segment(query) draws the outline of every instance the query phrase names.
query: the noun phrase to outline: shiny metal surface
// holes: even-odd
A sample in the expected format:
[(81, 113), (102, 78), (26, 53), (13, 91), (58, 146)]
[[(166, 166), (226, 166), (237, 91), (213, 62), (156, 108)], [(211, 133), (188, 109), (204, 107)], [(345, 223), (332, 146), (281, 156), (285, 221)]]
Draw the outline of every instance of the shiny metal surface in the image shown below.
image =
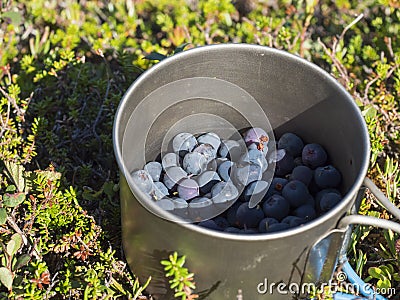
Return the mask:
[[(115, 153), (121, 172), (121, 200), (123, 239), (125, 253), (132, 271), (144, 281), (149, 275), (153, 277), (149, 290), (158, 299), (172, 299), (171, 295), (166, 294), (168, 282), (164, 277), (159, 261), (166, 258), (170, 252), (175, 250), (187, 256), (187, 267), (194, 273), (197, 286), (196, 292), (204, 291), (205, 299), (236, 299), (237, 290), (242, 289), (244, 300), (273, 299), (290, 299), (292, 294), (278, 294), (266, 288), (271, 283), (300, 283), (302, 278), (306, 278), (304, 273), (306, 257), (311, 247), (322, 237), (335, 227), (340, 219), (350, 211), (367, 171), (369, 160), (369, 142), (367, 129), (358, 108), (348, 93), (327, 73), (305, 60), (278, 50), (254, 45), (232, 44), (207, 46), (186, 51), (158, 63), (134, 82), (122, 100), (115, 119), (113, 136)], [(305, 225), (288, 231), (265, 235), (235, 235), (212, 231), (190, 224), (179, 224), (157, 217), (142, 206), (136, 199), (144, 197), (141, 191), (134, 186), (129, 177), (131, 171), (143, 167), (143, 161), (135, 158), (144, 156), (153, 159), (157, 156), (169, 120), (157, 119), (158, 126), (151, 128), (146, 147), (134, 142), (141, 135), (140, 124), (153, 115), (151, 110), (133, 121), (130, 116), (140, 101), (157, 88), (180, 79), (193, 77), (206, 77), (223, 79), (235, 84), (249, 93), (258, 101), (278, 136), (287, 131), (296, 132), (308, 142), (319, 142), (328, 150), (332, 163), (340, 169), (343, 175), (345, 197), (341, 203), (328, 213)], [(242, 120), (227, 110), (220, 109), (215, 112), (221, 117), (229, 117), (234, 126), (242, 127)], [(180, 113), (189, 115), (194, 111), (201, 111), (203, 106), (199, 103)], [(259, 289), (267, 293), (260, 294)]]

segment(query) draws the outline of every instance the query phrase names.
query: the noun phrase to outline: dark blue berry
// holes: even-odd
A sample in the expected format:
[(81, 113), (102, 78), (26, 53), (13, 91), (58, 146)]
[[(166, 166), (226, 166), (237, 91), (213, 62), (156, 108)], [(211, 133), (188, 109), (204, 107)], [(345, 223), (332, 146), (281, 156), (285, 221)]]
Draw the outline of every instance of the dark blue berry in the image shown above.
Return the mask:
[(154, 182), (153, 195), (154, 199), (157, 200), (161, 199), (169, 195), (169, 192), (166, 186), (161, 182), (157, 181), (158, 182)]
[(157, 205), (164, 210), (169, 211), (173, 211), (175, 207), (174, 203), (169, 199), (165, 199), (167, 198), (163, 199), (162, 199), (155, 202), (156, 204)]
[(326, 163), (327, 159), (327, 154), (323, 147), (321, 145), (313, 143), (314, 144), (308, 144), (304, 146), (302, 153), (302, 160), (305, 165), (310, 167), (313, 169), (323, 166)]
[(282, 193), (283, 197), (287, 199), (289, 202), (291, 207), (296, 208), (304, 204), (308, 201), (309, 197), (309, 193), (307, 188), (305, 184), (302, 182), (297, 180), (293, 180), (286, 184), (282, 191)]
[(238, 226), (239, 224), (236, 216), (238, 207), (242, 204), (239, 202), (235, 202), (231, 207), (230, 206), (226, 212), (226, 217), (228, 221), (231, 226)]
[(248, 203), (243, 203), (238, 207), (237, 211), (236, 216), (239, 226), (243, 228), (253, 228), (257, 227), (260, 221), (264, 218), (264, 214), (262, 209), (260, 207), (250, 208), (248, 207)]
[(189, 174), (197, 175), (206, 170), (208, 162), (205, 156), (200, 153), (196, 152), (190, 152), (185, 155), (183, 161), (182, 165), (184, 170)]
[(206, 194), (210, 192), (213, 186), (217, 183), (221, 181), (221, 179), (219, 175), (214, 171), (206, 171), (197, 176), (196, 180), (199, 186), (200, 190), (201, 193)]
[(164, 176), (163, 181), (166, 187), (170, 190), (172, 190), (177, 184), (182, 179), (187, 177), (187, 173), (180, 167), (175, 166), (167, 169)]
[(239, 163), (244, 164), (255, 164), (260, 166), (263, 173), (268, 167), (268, 163), (263, 153), (257, 149), (251, 149), (246, 153), (242, 155), (239, 161)]
[(265, 218), (261, 220), (259, 224), (258, 229), (260, 233), (265, 233), (267, 232), (269, 227), (273, 224), (275, 224), (279, 223), (279, 221), (273, 218)]
[(186, 178), (178, 182), (177, 190), (179, 197), (185, 200), (189, 200), (194, 198), (198, 196), (199, 194), (199, 187), (196, 181), (192, 179)]
[(148, 163), (144, 166), (144, 170), (147, 171), (150, 176), (151, 176), (152, 180), (156, 182), (160, 180), (160, 178), (162, 170), (162, 165), (158, 162), (153, 161)]
[(205, 228), (215, 230), (220, 231), (221, 229), (214, 221), (210, 219), (211, 220), (207, 220), (199, 222), (198, 225)]
[(293, 180), (298, 180), (302, 182), (307, 186), (309, 185), (313, 177), (313, 172), (309, 167), (305, 166), (298, 166), (294, 168), (290, 176), (290, 179)]
[(151, 177), (147, 171), (143, 170), (140, 170), (136, 171), (131, 174), (134, 184), (143, 192), (147, 194), (150, 194), (153, 190), (154, 186), (153, 185), (153, 181)]
[(162, 166), (164, 170), (166, 170), (171, 167), (181, 166), (180, 165), (180, 160), (179, 156), (175, 153), (166, 153), (162, 158)]
[(197, 142), (200, 144), (211, 144), (216, 151), (219, 149), (221, 142), (220, 137), (216, 134), (212, 132), (211, 132), (200, 135), (197, 139)]
[(299, 207), (294, 210), (293, 215), (304, 219), (308, 221), (311, 220), (315, 219), (317, 215), (315, 210), (314, 206), (307, 204), (305, 204)]
[(342, 197), (340, 191), (334, 188), (330, 188), (321, 190), (316, 194), (315, 199), (315, 205), (317, 210), (320, 211), (321, 211), (321, 205), (320, 207), (321, 200), (324, 195), (328, 193), (336, 193), (340, 198)]
[(286, 217), (280, 222), (288, 224), (291, 227), (289, 228), (297, 227), (307, 222), (306, 220), (297, 216), (295, 216), (291, 215)]
[(275, 174), (278, 176), (284, 176), (290, 173), (291, 173), (295, 166), (294, 161), (294, 157), (289, 154), (285, 152), (284, 156), (280, 159), (281, 160), (276, 161), (276, 165)]
[(323, 189), (328, 188), (333, 188), (338, 187), (341, 181), (341, 175), (339, 171), (334, 167), (331, 165), (330, 165), (323, 167), (319, 167), (315, 169), (314, 178), (315, 182), (319, 188)]
[(235, 182), (241, 185), (245, 186), (254, 181), (260, 180), (262, 177), (262, 170), (260, 166), (255, 164), (251, 164), (241, 167), (233, 166), (233, 178)]
[(274, 224), (270, 225), (267, 231), (267, 233), (279, 232), (280, 231), (286, 230), (290, 228), (289, 224), (283, 223), (276, 223), (278, 224)]
[(301, 138), (296, 135), (297, 134), (291, 133), (286, 133), (281, 136), (281, 137), (278, 142), (278, 148), (281, 149), (285, 149), (288, 154), (292, 156), (297, 156), (301, 155), (304, 144)]
[(288, 200), (283, 197), (279, 195), (272, 195), (270, 198), (266, 199), (262, 206), (264, 213), (266, 217), (274, 218), (278, 220), (281, 220), (289, 214), (290, 209), (290, 205)]
[(264, 142), (264, 143), (269, 141), (269, 138), (267, 134), (262, 128), (254, 127), (255, 128), (251, 128), (245, 132), (244, 136), (244, 140), (247, 145), (249, 145), (253, 143), (260, 143)]
[(192, 151), (196, 146), (197, 145), (197, 141), (195, 137), (192, 134), (188, 133), (178, 133), (174, 138), (172, 142), (172, 147), (174, 152), (178, 154), (182, 157), (187, 153)]
[(220, 177), (226, 182), (230, 181), (230, 175), (232, 168), (232, 166), (235, 164), (229, 160), (228, 160), (224, 162), (223, 162), (218, 166), (217, 171)]
[(219, 228), (224, 229), (228, 228), (230, 225), (226, 218), (225, 218), (221, 216), (216, 216), (218, 217), (214, 217), (212, 220), (217, 224)]
[(284, 178), (276, 177), (274, 177), (271, 183), (267, 193), (265, 196), (265, 200), (266, 199), (275, 194), (277, 194), (281, 195), (284, 187), (288, 182), (288, 180)]
[(212, 201), (217, 204), (218, 203), (224, 203), (235, 200), (239, 197), (239, 193), (236, 187), (230, 182), (218, 182), (211, 188)]
[(323, 195), (321, 199), (320, 204), (321, 211), (326, 212), (333, 208), (335, 206), (342, 200), (341, 196), (336, 193), (327, 193)]
[(217, 157), (217, 152), (211, 144), (200, 144), (200, 145), (196, 147), (193, 151), (193, 152), (197, 152), (203, 155), (206, 159), (207, 163), (209, 163), (209, 162)]

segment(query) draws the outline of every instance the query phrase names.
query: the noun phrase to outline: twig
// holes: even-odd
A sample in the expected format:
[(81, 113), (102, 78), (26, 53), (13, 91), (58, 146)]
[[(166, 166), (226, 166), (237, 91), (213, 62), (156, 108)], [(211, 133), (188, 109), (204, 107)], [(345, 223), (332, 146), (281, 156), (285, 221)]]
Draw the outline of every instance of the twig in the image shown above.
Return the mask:
[[(15, 222), (14, 219), (9, 216), (8, 215), (7, 220), (8, 224), (18, 233), (21, 235), (23, 242), (26, 246), (28, 244), (28, 240), (25, 234), (24, 233)], [(35, 245), (32, 245), (33, 249), (32, 253), (36, 258), (36, 259), (40, 260), (42, 259)]]
[(8, 94), (2, 87), (0, 87), (0, 91), (7, 99), (9, 101), (13, 104), (14, 107), (17, 112), (18, 116), (22, 117), (23, 119), (24, 114), (20, 108), (18, 106), (15, 99)]
[(341, 34), (339, 38), (339, 40), (341, 40), (345, 37), (344, 36), (349, 29), (361, 20), (364, 16), (364, 15), (362, 12), (358, 17), (345, 27)]

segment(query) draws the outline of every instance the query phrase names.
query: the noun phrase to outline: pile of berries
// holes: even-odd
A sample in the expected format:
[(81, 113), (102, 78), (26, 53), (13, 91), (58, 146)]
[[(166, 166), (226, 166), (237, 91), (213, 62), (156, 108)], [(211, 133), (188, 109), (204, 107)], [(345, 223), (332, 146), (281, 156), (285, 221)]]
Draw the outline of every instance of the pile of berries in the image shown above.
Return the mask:
[[(341, 181), (341, 174), (329, 161), (328, 154), (322, 146), (314, 143), (305, 144), (301, 138), (293, 133), (286, 133), (281, 136), (276, 145), (272, 145), (267, 133), (262, 128), (251, 128), (245, 131), (241, 140), (221, 140), (217, 134), (209, 132), (196, 137), (189, 133), (181, 133), (175, 136), (171, 144), (172, 151), (163, 155), (160, 160), (147, 163), (143, 169), (132, 173), (132, 179), (137, 186), (162, 208), (171, 212), (187, 220), (198, 221), (198, 225), (211, 229), (231, 233), (266, 233), (279, 231), (299, 226), (314, 219), (334, 207), (342, 198), (339, 188)], [(269, 171), (275, 163), (275, 170), (273, 174)]]

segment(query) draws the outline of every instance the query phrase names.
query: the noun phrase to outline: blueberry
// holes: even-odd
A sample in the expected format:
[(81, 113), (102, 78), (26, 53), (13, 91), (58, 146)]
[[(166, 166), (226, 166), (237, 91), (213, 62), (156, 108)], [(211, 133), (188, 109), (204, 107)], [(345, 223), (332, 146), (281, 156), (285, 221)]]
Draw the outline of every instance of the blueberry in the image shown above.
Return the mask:
[(285, 149), (288, 154), (292, 156), (297, 156), (301, 155), (304, 144), (301, 138), (296, 135), (297, 134), (291, 133), (286, 133), (281, 136), (281, 137), (278, 142), (278, 148), (281, 149)]
[(166, 170), (163, 181), (166, 187), (170, 190), (174, 188), (179, 181), (186, 177), (187, 177), (187, 173), (180, 167), (174, 166), (175, 167), (171, 167)]
[(218, 182), (211, 188), (212, 199), (214, 203), (224, 203), (238, 199), (239, 193), (236, 187), (230, 182)]
[(230, 175), (232, 168), (232, 166), (235, 164), (229, 160), (227, 160), (219, 165), (217, 171), (221, 178), (226, 182), (230, 181)]
[(153, 197), (156, 201), (157, 200), (161, 199), (169, 195), (169, 192), (166, 186), (161, 182), (158, 181), (153, 183)]
[(211, 132), (200, 135), (197, 139), (197, 142), (200, 144), (209, 144), (213, 146), (213, 147), (216, 151), (219, 149), (221, 142), (221, 141), (218, 135), (212, 132)]
[(265, 216), (268, 217), (274, 218), (278, 220), (281, 220), (289, 214), (290, 209), (290, 205), (288, 200), (283, 197), (279, 195), (272, 195), (270, 198), (266, 199), (262, 206)]
[(151, 176), (152, 180), (156, 182), (160, 180), (160, 178), (162, 170), (162, 165), (158, 162), (153, 161), (148, 163), (144, 166), (144, 170), (147, 171), (150, 176)]
[(209, 229), (216, 230), (220, 231), (221, 229), (214, 221), (210, 219), (211, 220), (207, 220), (199, 222), (198, 225), (205, 228)]
[(216, 158), (217, 154), (217, 152), (211, 144), (201, 144), (193, 150), (193, 152), (197, 152), (203, 155), (206, 159), (207, 163)]
[(315, 169), (314, 180), (318, 187), (322, 189), (327, 188), (333, 188), (338, 187), (341, 181), (341, 175), (339, 171), (334, 167), (331, 165), (330, 165), (323, 167), (319, 167)]
[(225, 227), (224, 232), (231, 233), (241, 233), (241, 230), (239, 228), (233, 227), (232, 227), (231, 226), (226, 228)]
[(245, 132), (244, 136), (244, 140), (247, 145), (251, 144), (252, 143), (257, 143), (268, 142), (269, 140), (269, 138), (267, 134), (264, 130), (260, 128), (254, 127)]
[(196, 180), (199, 186), (200, 190), (201, 193), (206, 194), (210, 192), (213, 186), (217, 183), (221, 181), (221, 179), (217, 172), (211, 171), (206, 171), (197, 176)]
[(320, 201), (320, 205), (321, 211), (326, 212), (333, 208), (335, 206), (342, 200), (341, 196), (336, 193), (327, 193), (323, 195)]
[(299, 226), (307, 222), (305, 219), (296, 216), (290, 215), (286, 217), (280, 222), (288, 224), (290, 227), (291, 228)]
[(162, 199), (155, 202), (156, 204), (157, 205), (164, 210), (169, 211), (173, 211), (175, 207), (173, 202), (169, 199)]
[(171, 167), (181, 166), (180, 165), (180, 161), (179, 156), (175, 153), (166, 153), (162, 158), (162, 166), (164, 170), (166, 170)]
[(233, 175), (235, 182), (244, 186), (245, 186), (254, 181), (260, 180), (262, 177), (262, 170), (260, 166), (255, 164), (251, 164), (241, 167), (236, 167), (236, 165), (233, 169)]
[(196, 146), (197, 145), (197, 141), (195, 137), (192, 134), (188, 133), (178, 133), (174, 138), (172, 142), (172, 147), (174, 152), (178, 154), (182, 157), (187, 153), (192, 151)]
[(177, 189), (179, 197), (185, 200), (189, 200), (199, 196), (199, 187), (196, 181), (192, 179), (186, 178), (178, 182), (178, 186)]
[(260, 233), (266, 233), (268, 230), (269, 226), (273, 225), (271, 224), (275, 224), (279, 223), (279, 221), (273, 218), (265, 218), (261, 220), (259, 224), (258, 229)]
[(139, 170), (137, 171), (136, 171), (131, 174), (134, 184), (143, 192), (149, 194), (153, 191), (153, 181), (151, 177), (147, 171), (143, 170)]
[(171, 197), (171, 200), (174, 204), (175, 209), (183, 209), (188, 207), (188, 205), (187, 201), (181, 198), (177, 197), (173, 197), (172, 199)]
[(239, 161), (239, 163), (244, 164), (255, 164), (260, 166), (263, 173), (268, 167), (268, 163), (263, 153), (257, 149), (251, 149), (246, 153), (242, 155)]
[(250, 201), (251, 198), (254, 197), (261, 200), (265, 195), (268, 189), (269, 184), (265, 181), (261, 180), (257, 181), (254, 181), (247, 185), (243, 192), (243, 200), (246, 202)]
[(308, 190), (306, 186), (303, 182), (297, 180), (293, 180), (286, 184), (282, 191), (282, 193), (283, 197), (287, 199), (289, 202), (291, 207), (296, 208), (306, 203), (309, 198), (309, 194)]
[(228, 221), (228, 223), (232, 226), (238, 226), (239, 224), (236, 216), (237, 212), (238, 209), (241, 204), (240, 202), (235, 202), (232, 206), (228, 208), (228, 209), (226, 212), (226, 217)]
[(212, 220), (217, 224), (219, 228), (224, 229), (228, 228), (230, 225), (226, 218), (225, 218), (221, 216), (216, 216), (218, 217), (214, 217)]
[(245, 228), (253, 228), (257, 227), (260, 221), (264, 218), (264, 214), (262, 209), (259, 206), (254, 208), (250, 208), (248, 207), (248, 203), (246, 202), (247, 203), (243, 203), (238, 207), (236, 215), (237, 220), (240, 227)]
[(271, 196), (275, 194), (277, 194), (281, 195), (284, 187), (288, 182), (288, 180), (284, 178), (276, 177), (274, 177), (271, 183), (268, 191), (266, 195), (265, 194), (265, 198), (269, 198)]
[(328, 193), (335, 193), (339, 196), (342, 197), (340, 191), (334, 188), (327, 188), (329, 189), (324, 189), (317, 192), (315, 196), (315, 206), (318, 212), (319, 211), (320, 213), (321, 209), (321, 205), (320, 207), (321, 200), (324, 195)]
[(227, 158), (233, 161), (237, 161), (240, 157), (242, 153), (242, 148), (239, 142), (238, 142), (234, 140), (221, 140), (221, 145), (219, 149), (219, 153), (220, 157)]
[(302, 155), (302, 160), (304, 164), (314, 169), (322, 166), (326, 163), (327, 159), (327, 154), (323, 147), (321, 145), (313, 143), (314, 144), (308, 144), (303, 148)]
[(293, 213), (295, 217), (296, 216), (304, 219), (307, 221), (311, 220), (316, 218), (316, 212), (313, 206), (309, 204), (305, 204), (295, 209)]
[(278, 224), (274, 224), (270, 225), (267, 231), (267, 233), (271, 233), (285, 230), (290, 228), (289, 224), (283, 223), (276, 223)]
[(182, 165), (184, 170), (189, 174), (197, 175), (204, 171), (207, 167), (207, 160), (205, 156), (197, 152), (190, 152), (185, 155), (183, 161)]
[(193, 199), (189, 202), (188, 206), (193, 209), (199, 209), (208, 207), (212, 206), (212, 202), (209, 198), (203, 197), (198, 197)]
[(285, 153), (283, 157), (280, 160), (276, 161), (276, 165), (275, 174), (278, 176), (284, 176), (290, 173), (291, 173), (295, 166), (294, 162), (294, 158), (286, 152)]
[(298, 180), (302, 182), (307, 186), (309, 185), (313, 177), (313, 172), (309, 167), (305, 166), (298, 166), (294, 168), (290, 176), (290, 179), (293, 180)]

